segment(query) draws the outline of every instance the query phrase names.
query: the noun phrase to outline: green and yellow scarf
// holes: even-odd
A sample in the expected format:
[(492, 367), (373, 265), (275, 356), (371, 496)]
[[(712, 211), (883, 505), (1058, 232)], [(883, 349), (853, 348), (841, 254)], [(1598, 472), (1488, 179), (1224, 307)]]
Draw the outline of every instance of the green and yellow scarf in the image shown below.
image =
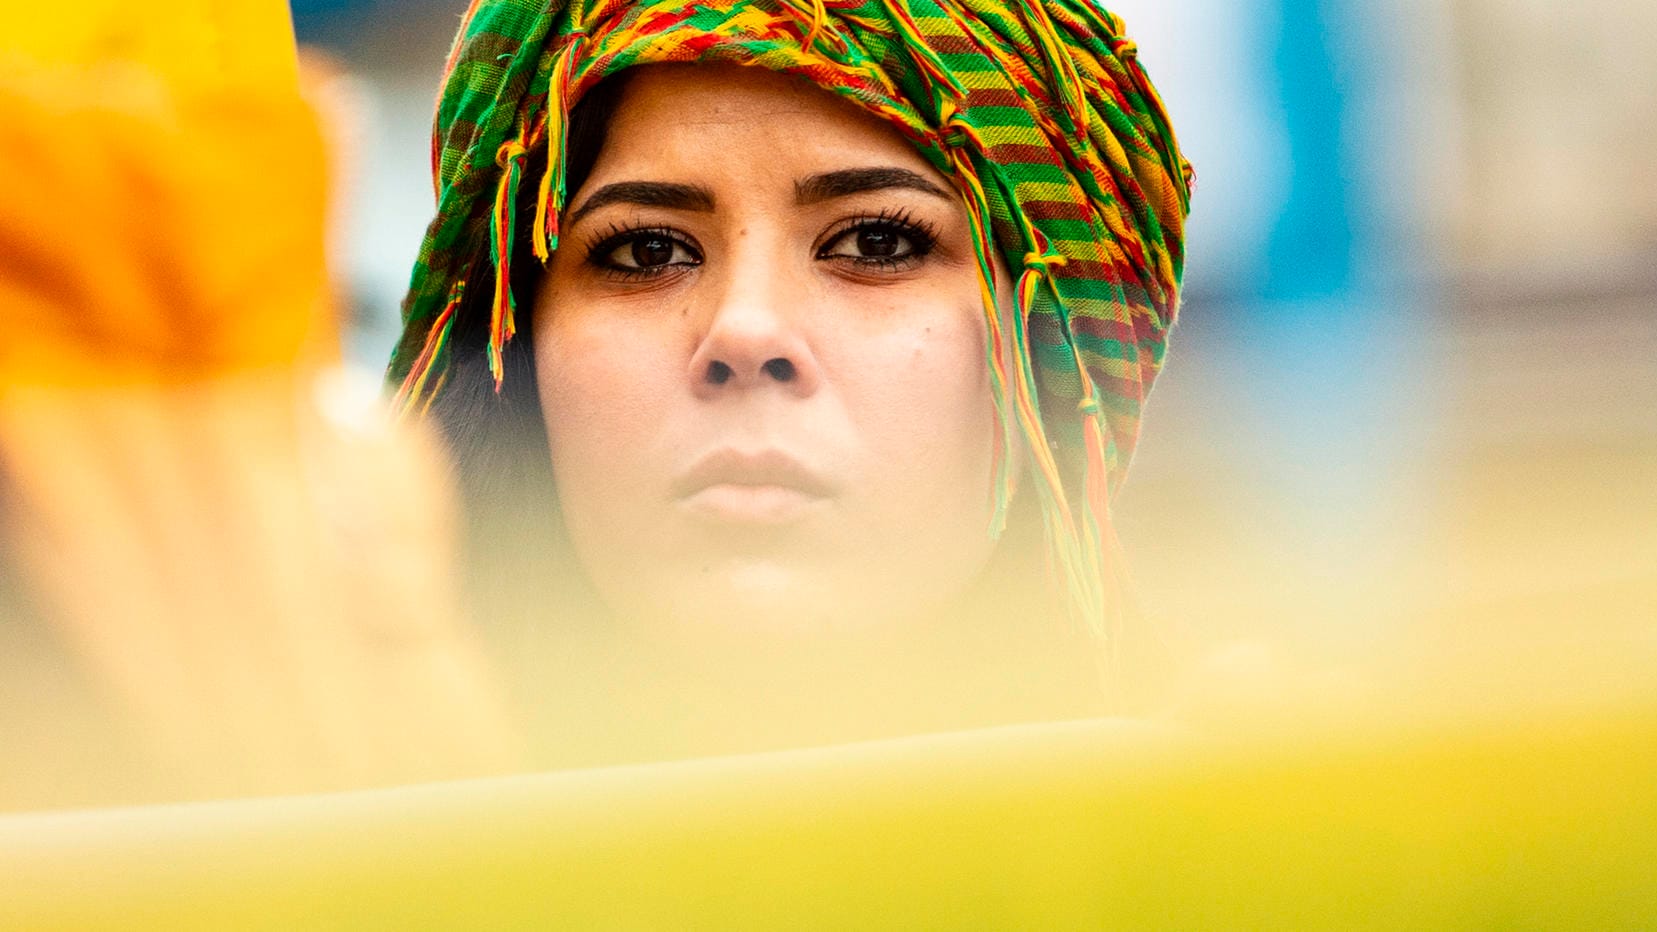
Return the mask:
[[(1164, 358), (1167, 334), (1177, 312), (1190, 176), (1161, 103), (1117, 17), (1084, 0), (474, 0), (450, 56), (435, 121), (433, 156), (438, 211), (421, 248), (404, 308), (405, 331), (390, 368), (403, 412), (423, 410), (443, 388), (452, 359), (450, 340), (469, 275), (489, 273), (493, 290), (486, 353), (498, 389), (516, 314), (510, 281), (520, 186), (539, 184), (531, 247), (543, 264), (558, 246), (567, 124), (572, 105), (601, 80), (626, 68), (653, 63), (723, 62), (761, 67), (804, 78), (890, 123), (959, 187), (971, 220), (989, 336), (988, 361), (1003, 433), (996, 479), (998, 534), (1016, 481), (1005, 454), (1021, 436), (1030, 458), (1053, 561), (1079, 613), (1096, 626), (1114, 613), (1105, 584), (1115, 573), (1108, 507), (1137, 441), (1142, 405)], [(997, 248), (1016, 277), (1016, 311), (1008, 334), (996, 310), (992, 250)], [(547, 168), (540, 178), (524, 177), (531, 155), (545, 146)], [(491, 257), (492, 271), (475, 268), (479, 254)]]

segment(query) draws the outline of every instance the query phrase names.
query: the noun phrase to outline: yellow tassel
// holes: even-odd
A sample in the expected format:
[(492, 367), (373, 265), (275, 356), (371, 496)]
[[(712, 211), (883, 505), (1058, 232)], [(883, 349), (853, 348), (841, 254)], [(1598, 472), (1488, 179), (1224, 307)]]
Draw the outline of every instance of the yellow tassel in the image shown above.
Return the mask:
[(559, 245), (559, 217), (568, 193), (565, 186), (565, 176), (571, 91), (577, 79), (577, 64), (589, 41), (584, 34), (577, 33), (572, 35), (559, 51), (551, 69), (543, 131), (547, 152), (547, 167), (541, 178), (538, 191), (536, 215), (532, 230), (532, 253), (545, 265)]
[(496, 391), (500, 390), (504, 377), (502, 358), (504, 346), (515, 334), (515, 316), (510, 284), (510, 265), (513, 242), (516, 194), (522, 166), (527, 150), (521, 139), (513, 139), (503, 144), (498, 151), (497, 160), (502, 169), (502, 177), (498, 188), (495, 207), (494, 245), (495, 287), (490, 323), (490, 337), (487, 352), (490, 371), (494, 378)]
[(425, 344), (392, 402), (398, 413), (399, 418), (405, 418), (424, 395), (427, 408), (447, 375), (447, 370), (430, 393), (425, 392), (426, 383), (448, 339), (455, 314), (463, 298), (466, 284), (464, 279), (456, 282), (445, 307), (428, 331)]

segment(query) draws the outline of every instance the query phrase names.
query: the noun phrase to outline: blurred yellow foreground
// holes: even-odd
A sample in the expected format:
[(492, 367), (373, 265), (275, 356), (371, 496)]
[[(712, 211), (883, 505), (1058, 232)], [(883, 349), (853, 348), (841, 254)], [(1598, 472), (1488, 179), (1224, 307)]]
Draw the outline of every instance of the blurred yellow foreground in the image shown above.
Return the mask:
[(1612, 713), (1407, 728), (1369, 724), (1347, 732), (1201, 740), (1123, 722), (1028, 727), (839, 749), (291, 800), (14, 818), (0, 822), (0, 923), (10, 928), (1263, 928), (1645, 928), (1657, 919), (1657, 715)]

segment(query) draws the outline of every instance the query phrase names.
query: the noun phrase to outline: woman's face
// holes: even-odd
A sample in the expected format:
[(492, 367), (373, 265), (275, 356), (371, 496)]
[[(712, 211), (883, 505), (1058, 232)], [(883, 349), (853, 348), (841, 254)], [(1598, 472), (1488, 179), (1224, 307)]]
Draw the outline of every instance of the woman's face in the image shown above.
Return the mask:
[(562, 239), (539, 294), (534, 332), (536, 361), (561, 509), (575, 553), (606, 605), (625, 621), (649, 624), (651, 633), (705, 638), (761, 632), (813, 632), (926, 617), (962, 593), (989, 560), (995, 420), (988, 386), (983, 315), (966, 213), (953, 187), (890, 128), (819, 89), (757, 68), (658, 65), (637, 71), (625, 87), (590, 177), (568, 197)]

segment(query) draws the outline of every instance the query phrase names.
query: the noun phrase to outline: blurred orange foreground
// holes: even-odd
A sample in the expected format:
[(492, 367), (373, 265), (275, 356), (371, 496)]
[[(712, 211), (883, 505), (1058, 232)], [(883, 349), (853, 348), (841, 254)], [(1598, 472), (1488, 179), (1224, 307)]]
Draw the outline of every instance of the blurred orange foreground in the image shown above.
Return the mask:
[(8, 762), (0, 779), (0, 809), (320, 790), (493, 772), (512, 766), (513, 743), (477, 648), (458, 624), (448, 570), (449, 504), (434, 447), (424, 438), (384, 426), (373, 390), (353, 392), (338, 371), (323, 247), (327, 163), (317, 116), (303, 98), (286, 3), (183, 0), (152, 16), (117, 2), (20, 5), (0, 40), (0, 304), (0, 610), (0, 674), (8, 693), (0, 718)]

